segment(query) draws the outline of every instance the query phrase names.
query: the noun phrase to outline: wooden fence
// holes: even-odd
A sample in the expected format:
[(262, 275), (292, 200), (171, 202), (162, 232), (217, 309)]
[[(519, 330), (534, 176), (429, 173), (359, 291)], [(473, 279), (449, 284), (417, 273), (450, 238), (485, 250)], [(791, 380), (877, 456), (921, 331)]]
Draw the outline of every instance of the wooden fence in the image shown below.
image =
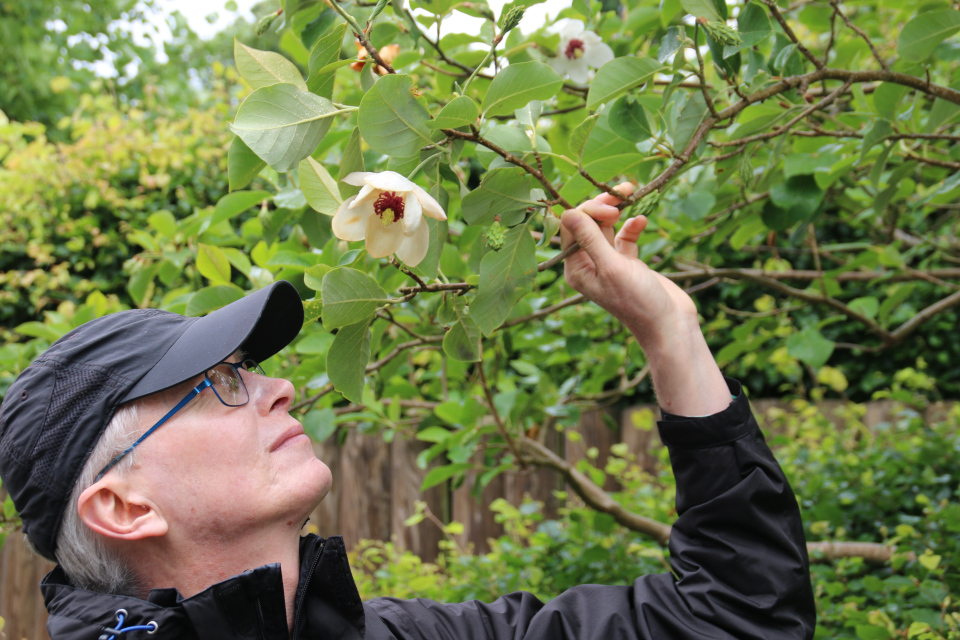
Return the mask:
[[(545, 516), (555, 515), (559, 506), (553, 492), (564, 487), (555, 471), (544, 470), (501, 475), (489, 484), (479, 502), (469, 494), (474, 479), (469, 476), (461, 488), (453, 491), (442, 485), (421, 493), (419, 489), (425, 473), (415, 465), (416, 456), (428, 445), (397, 436), (391, 443), (352, 432), (341, 446), (331, 439), (314, 447), (319, 457), (330, 466), (335, 481), (332, 490), (311, 517), (308, 527), (323, 536), (342, 534), (349, 550), (361, 539), (395, 540), (401, 548), (410, 550), (428, 560), (436, 558), (438, 541), (443, 537), (437, 526), (428, 520), (407, 528), (403, 523), (414, 511), (415, 500), (425, 500), (431, 511), (444, 521), (458, 521), (465, 526), (457, 541), (462, 547), (471, 546), (480, 553), (489, 549), (488, 540), (503, 533), (488, 506), (496, 497), (503, 497), (517, 505), (526, 495), (543, 502)], [(53, 565), (30, 553), (19, 534), (10, 534), (0, 553), (0, 616), (6, 619), (6, 627), (0, 636), (9, 640), (49, 640), (45, 628), (46, 614), (37, 584)], [(579, 426), (582, 440), (562, 444), (556, 436), (546, 444), (570, 461), (581, 459), (588, 448), (596, 447), (600, 453), (596, 462), (602, 469), (611, 446), (623, 441), (645, 469), (654, 470), (660, 443), (656, 428), (646, 430), (636, 427), (657, 418), (655, 406), (636, 406), (615, 414), (608, 411), (606, 420), (599, 412), (584, 413)], [(871, 428), (890, 420), (894, 405), (890, 401), (868, 402), (864, 424)], [(786, 402), (762, 399), (753, 401), (753, 408), (763, 425), (773, 410), (791, 410)], [(842, 419), (834, 415), (841, 402), (825, 401), (818, 409), (840, 427)], [(950, 406), (940, 404), (929, 407), (925, 417), (929, 422), (943, 419)]]

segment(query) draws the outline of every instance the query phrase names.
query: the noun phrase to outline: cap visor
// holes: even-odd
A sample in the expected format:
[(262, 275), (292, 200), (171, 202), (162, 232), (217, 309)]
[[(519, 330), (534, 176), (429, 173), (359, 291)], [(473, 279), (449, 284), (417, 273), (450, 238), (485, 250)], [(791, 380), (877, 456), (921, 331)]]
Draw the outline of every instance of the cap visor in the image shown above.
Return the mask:
[(239, 349), (243, 350), (248, 358), (261, 362), (277, 353), (297, 336), (303, 324), (303, 306), (298, 292), (292, 284), (282, 280), (252, 293), (192, 323), (146, 375), (124, 397), (123, 402), (128, 402), (171, 387), (193, 378), (217, 363), (222, 361)]

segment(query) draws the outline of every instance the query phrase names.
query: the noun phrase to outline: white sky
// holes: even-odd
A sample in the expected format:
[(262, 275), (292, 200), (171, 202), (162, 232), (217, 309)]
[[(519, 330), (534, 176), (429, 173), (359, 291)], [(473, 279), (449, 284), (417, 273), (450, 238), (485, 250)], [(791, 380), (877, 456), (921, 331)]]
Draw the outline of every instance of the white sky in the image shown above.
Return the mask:
[[(254, 17), (250, 10), (259, 0), (234, 0), (237, 6), (238, 12), (229, 12), (224, 9), (227, 0), (159, 0), (158, 4), (165, 17), (178, 9), (185, 17), (193, 30), (205, 39), (211, 37), (234, 20), (238, 13), (253, 22)], [(530, 7), (527, 11), (521, 24), (521, 30), (530, 31), (542, 25), (547, 14), (554, 16), (562, 9), (570, 5), (570, 0), (547, 0), (546, 2)], [(453, 16), (444, 21), (445, 31), (449, 30), (466, 32), (478, 29), (483, 20), (470, 17), (455, 11)], [(162, 40), (170, 39), (169, 29), (161, 16), (156, 22)], [(487, 0), (495, 15), (499, 16), (502, 7), (508, 0)], [(214, 13), (218, 14), (218, 19), (211, 24), (206, 18)], [(280, 8), (280, 2), (277, 0), (276, 7)]]

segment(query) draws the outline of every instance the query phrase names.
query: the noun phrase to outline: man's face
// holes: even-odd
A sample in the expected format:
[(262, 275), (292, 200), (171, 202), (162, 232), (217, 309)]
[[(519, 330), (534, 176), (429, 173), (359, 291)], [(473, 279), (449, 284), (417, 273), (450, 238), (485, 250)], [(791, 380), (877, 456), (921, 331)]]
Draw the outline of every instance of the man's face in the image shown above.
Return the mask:
[[(206, 389), (139, 446), (137, 460), (130, 472), (130, 478), (160, 509), (170, 526), (170, 534), (187, 537), (192, 540), (211, 538), (222, 540), (244, 535), (260, 528), (274, 528), (278, 525), (298, 527), (329, 490), (332, 481), (329, 468), (314, 455), (311, 442), (295, 419), (288, 412), (294, 397), (294, 387), (289, 381), (240, 371), (251, 400), (241, 407), (227, 407), (218, 400), (211, 389)], [(151, 397), (141, 416), (141, 425), (148, 429), (204, 378), (200, 377)]]

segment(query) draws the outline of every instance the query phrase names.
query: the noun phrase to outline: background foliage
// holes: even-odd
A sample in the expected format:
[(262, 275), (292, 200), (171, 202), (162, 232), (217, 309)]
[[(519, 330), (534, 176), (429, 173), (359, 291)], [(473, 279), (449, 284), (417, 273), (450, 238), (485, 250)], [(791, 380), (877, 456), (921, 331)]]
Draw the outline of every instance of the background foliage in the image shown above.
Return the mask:
[[(0, 25), (4, 45), (23, 41), (18, 62), (3, 54), (0, 130), (0, 332), (0, 392), (49, 343), (84, 320), (123, 308), (151, 306), (200, 316), (278, 278), (296, 284), (310, 319), (296, 342), (267, 366), (301, 391), (296, 413), (318, 441), (353, 428), (391, 438), (400, 433), (432, 445), (418, 462), (433, 466), (423, 486), (462, 482), (467, 469), (479, 469), (478, 492), (497, 474), (522, 464), (552, 467), (569, 477), (572, 468), (543, 445), (552, 430), (573, 441), (581, 410), (652, 397), (644, 357), (627, 331), (564, 284), (555, 214), (626, 178), (640, 187), (623, 208), (651, 216), (640, 250), (642, 258), (695, 295), (710, 342), (727, 374), (742, 379), (753, 396), (893, 398), (916, 410), (929, 399), (957, 396), (958, 180), (958, 7), (944, 0), (918, 4), (686, 0), (573, 3), (542, 25), (518, 22), (517, 2), (500, 7), (449, 0), (328, 4), (312, 0), (261, 3), (258, 26), (239, 21), (211, 42), (199, 41), (178, 18), (162, 65), (153, 49), (133, 46), (112, 20), (141, 20), (152, 5), (59, 3), (69, 29), (58, 31), (41, 3), (0, 3)], [(814, 414), (793, 423), (779, 453), (799, 492), (811, 540), (865, 541), (901, 549), (880, 569), (850, 558), (819, 566), (815, 575), (825, 637), (936, 637), (915, 622), (956, 638), (951, 535), (956, 529), (955, 423), (925, 429), (911, 414), (878, 436), (840, 436)], [(604, 474), (583, 460), (571, 488), (599, 512), (572, 506), (560, 522), (535, 523), (535, 509), (498, 504), (510, 533), (485, 557), (451, 551), (435, 569), (376, 543), (359, 551), (371, 573), (368, 593), (415, 584), (439, 598), (487, 597), (522, 585), (548, 597), (574, 581), (627, 581), (634, 571), (662, 568), (661, 546), (619, 527), (625, 523), (661, 542), (673, 508), (669, 474), (643, 479), (624, 461), (608, 470), (627, 488), (610, 508), (597, 501)], [(448, 221), (429, 220), (430, 249), (416, 266), (368, 256), (364, 243), (333, 238), (330, 218), (357, 189), (341, 178), (363, 170), (406, 175), (443, 205)], [(614, 55), (583, 84), (563, 76), (579, 47), (559, 34), (567, 19), (600, 36)], [(118, 78), (98, 78), (82, 65), (100, 56), (79, 31), (111, 42)], [(455, 12), (481, 18), (484, 26), (467, 34), (443, 28)]]

